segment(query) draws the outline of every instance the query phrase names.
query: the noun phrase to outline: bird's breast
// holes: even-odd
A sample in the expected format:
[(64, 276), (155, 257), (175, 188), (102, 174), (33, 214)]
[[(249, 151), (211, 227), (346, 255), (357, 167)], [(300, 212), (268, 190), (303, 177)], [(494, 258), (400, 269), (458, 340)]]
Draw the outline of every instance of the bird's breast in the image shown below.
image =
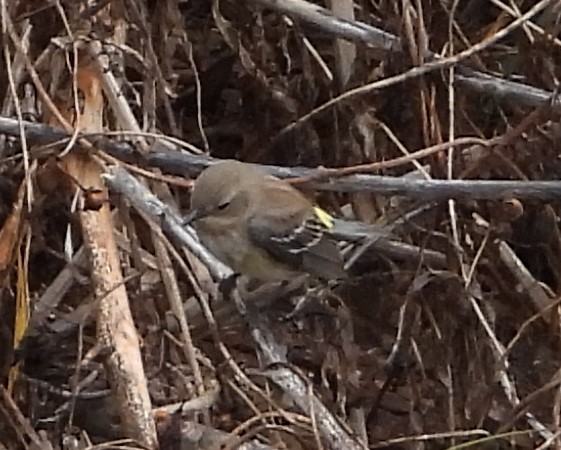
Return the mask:
[(219, 260), (230, 267), (236, 272), (254, 279), (266, 282), (288, 280), (300, 274), (272, 258), (265, 250), (250, 244), (246, 231), (232, 224), (217, 227), (215, 223), (203, 219), (196, 222), (194, 227), (203, 245)]
[(232, 224), (219, 225), (203, 219), (196, 222), (194, 227), (202, 243), (215, 257), (235, 270), (243, 259), (246, 249), (240, 230)]

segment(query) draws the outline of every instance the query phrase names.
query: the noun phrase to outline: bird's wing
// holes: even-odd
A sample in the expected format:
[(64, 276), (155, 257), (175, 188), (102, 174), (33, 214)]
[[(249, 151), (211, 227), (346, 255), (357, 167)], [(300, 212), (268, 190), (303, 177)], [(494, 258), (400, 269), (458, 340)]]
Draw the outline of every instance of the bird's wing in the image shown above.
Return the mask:
[[(261, 197), (270, 204), (265, 208), (259, 208), (260, 212), (253, 215), (248, 222), (248, 234), (253, 243), (266, 251), (279, 261), (294, 269), (304, 271), (320, 278), (329, 279), (345, 277), (343, 260), (336, 242), (330, 234), (327, 220), (329, 216), (319, 208), (315, 208), (297, 191), (290, 186), (283, 189), (281, 185), (276, 185), (274, 189)], [(274, 204), (280, 204), (280, 208), (275, 208)]]

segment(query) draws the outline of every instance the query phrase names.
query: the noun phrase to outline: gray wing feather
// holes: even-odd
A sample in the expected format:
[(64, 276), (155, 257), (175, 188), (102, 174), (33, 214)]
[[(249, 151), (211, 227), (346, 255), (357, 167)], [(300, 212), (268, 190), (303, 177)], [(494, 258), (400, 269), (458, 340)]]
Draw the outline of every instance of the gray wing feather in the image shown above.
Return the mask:
[(345, 276), (342, 257), (336, 242), (322, 223), (312, 218), (301, 223), (298, 227), (284, 226), (277, 221), (275, 229), (271, 229), (271, 217), (254, 217), (249, 221), (248, 230), (249, 237), (255, 245), (265, 250), (278, 260), (294, 269), (301, 270), (323, 279), (341, 278)]

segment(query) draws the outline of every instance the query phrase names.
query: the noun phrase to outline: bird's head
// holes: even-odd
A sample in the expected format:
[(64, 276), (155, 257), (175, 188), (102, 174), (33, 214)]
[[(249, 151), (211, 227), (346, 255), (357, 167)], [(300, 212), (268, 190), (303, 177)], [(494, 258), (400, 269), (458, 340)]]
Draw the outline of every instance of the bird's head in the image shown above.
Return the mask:
[(250, 207), (250, 198), (257, 193), (259, 182), (267, 176), (256, 167), (236, 161), (224, 161), (215, 164), (204, 170), (195, 182), (191, 196), (191, 211), (183, 223), (188, 224), (206, 218), (227, 219), (245, 215)]

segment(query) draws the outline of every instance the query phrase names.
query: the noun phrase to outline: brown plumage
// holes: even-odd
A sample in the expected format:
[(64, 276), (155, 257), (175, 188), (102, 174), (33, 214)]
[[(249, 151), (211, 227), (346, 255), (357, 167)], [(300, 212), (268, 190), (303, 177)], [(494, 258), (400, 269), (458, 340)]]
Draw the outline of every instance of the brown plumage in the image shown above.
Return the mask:
[(190, 220), (202, 242), (215, 256), (235, 271), (261, 281), (276, 281), (290, 279), (296, 275), (305, 272), (322, 279), (344, 278), (343, 261), (336, 242), (330, 234), (328, 226), (318, 216), (316, 207), (300, 192), (284, 181), (266, 174), (256, 166), (236, 161), (223, 161), (204, 170), (195, 183), (191, 198), (191, 211)]

